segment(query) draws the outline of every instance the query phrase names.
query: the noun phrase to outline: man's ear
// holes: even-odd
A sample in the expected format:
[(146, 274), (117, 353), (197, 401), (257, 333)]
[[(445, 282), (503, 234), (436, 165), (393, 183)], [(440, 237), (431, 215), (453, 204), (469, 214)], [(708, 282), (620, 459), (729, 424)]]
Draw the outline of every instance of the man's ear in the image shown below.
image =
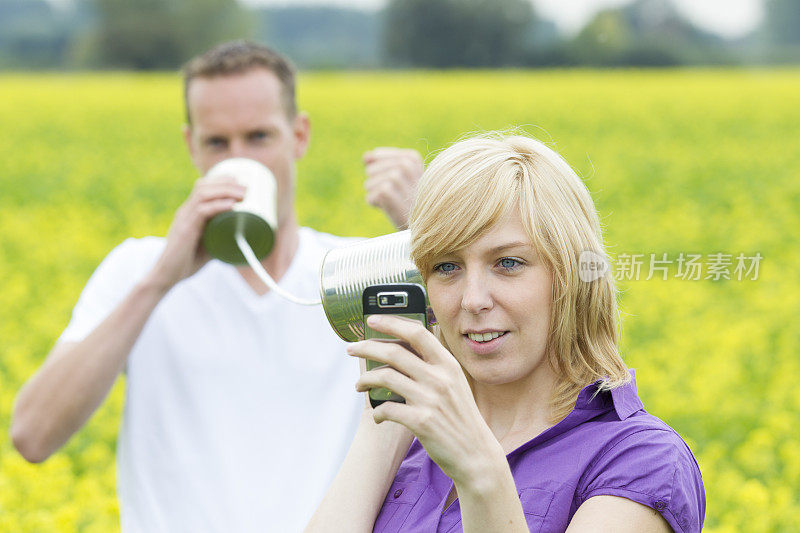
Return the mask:
[(192, 127), (188, 124), (184, 124), (182, 129), (184, 141), (185, 141), (187, 149), (193, 162), (195, 158), (195, 151), (194, 146), (192, 140)]
[(293, 124), (293, 131), (295, 138), (295, 159), (299, 159), (303, 157), (307, 150), (310, 140), (311, 130), (310, 120), (308, 116), (305, 112), (299, 112), (294, 119)]

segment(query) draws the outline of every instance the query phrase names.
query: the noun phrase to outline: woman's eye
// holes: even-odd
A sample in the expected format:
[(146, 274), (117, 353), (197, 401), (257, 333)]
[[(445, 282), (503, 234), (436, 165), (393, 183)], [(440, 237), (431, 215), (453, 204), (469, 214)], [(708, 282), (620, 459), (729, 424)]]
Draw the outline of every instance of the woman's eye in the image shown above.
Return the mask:
[(435, 271), (447, 274), (452, 272), (456, 270), (456, 265), (452, 263), (441, 263), (434, 267)]
[(516, 268), (522, 264), (519, 260), (512, 258), (503, 258), (498, 263), (501, 267), (507, 270), (511, 270)]

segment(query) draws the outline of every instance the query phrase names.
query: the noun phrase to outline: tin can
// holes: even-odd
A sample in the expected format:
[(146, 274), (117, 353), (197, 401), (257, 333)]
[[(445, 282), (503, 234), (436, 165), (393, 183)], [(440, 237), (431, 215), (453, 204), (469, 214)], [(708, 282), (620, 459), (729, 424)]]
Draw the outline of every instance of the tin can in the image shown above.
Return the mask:
[(234, 238), (237, 231), (241, 231), (257, 258), (261, 260), (271, 252), (277, 228), (277, 201), (276, 182), (273, 174), (266, 166), (254, 160), (246, 158), (230, 158), (217, 163), (208, 172), (205, 178), (209, 180), (218, 180), (224, 177), (232, 177), (246, 188), (244, 199), (235, 204), (231, 210), (217, 215), (208, 222), (203, 235), (203, 246), (212, 257), (236, 265), (246, 265), (246, 260), (239, 249)]
[[(324, 257), (320, 271), (320, 287), (321, 301), (328, 320), (335, 332), (345, 341), (353, 342), (364, 339), (364, 328), (362, 294), (367, 286), (379, 284), (404, 283), (416, 283), (424, 286), (421, 274), (412, 261), (410, 255), (410, 232), (406, 230), (366, 240), (331, 250)], [(430, 315), (430, 304), (426, 297), (426, 304)]]

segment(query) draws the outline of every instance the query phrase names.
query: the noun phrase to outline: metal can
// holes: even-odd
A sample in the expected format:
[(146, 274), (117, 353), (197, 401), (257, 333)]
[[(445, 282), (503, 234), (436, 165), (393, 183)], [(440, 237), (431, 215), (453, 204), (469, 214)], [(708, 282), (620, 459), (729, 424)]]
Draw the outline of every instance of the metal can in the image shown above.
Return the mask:
[(226, 177), (233, 177), (241, 185), (246, 187), (245, 198), (235, 204), (231, 210), (217, 215), (207, 223), (203, 236), (203, 245), (208, 253), (215, 258), (231, 264), (243, 265), (247, 262), (238, 247), (234, 237), (237, 231), (241, 231), (257, 258), (261, 260), (271, 252), (277, 228), (277, 203), (276, 182), (273, 174), (266, 166), (254, 160), (246, 158), (230, 158), (217, 163), (207, 173), (205, 179), (216, 180)]
[[(336, 333), (345, 341), (353, 342), (364, 339), (364, 328), (362, 294), (367, 286), (379, 284), (404, 283), (416, 283), (424, 286), (421, 274), (410, 258), (410, 232), (406, 230), (362, 241), (328, 251), (323, 260), (320, 271), (320, 292), (322, 304), (329, 322)], [(426, 304), (430, 309), (430, 304), (426, 297)]]

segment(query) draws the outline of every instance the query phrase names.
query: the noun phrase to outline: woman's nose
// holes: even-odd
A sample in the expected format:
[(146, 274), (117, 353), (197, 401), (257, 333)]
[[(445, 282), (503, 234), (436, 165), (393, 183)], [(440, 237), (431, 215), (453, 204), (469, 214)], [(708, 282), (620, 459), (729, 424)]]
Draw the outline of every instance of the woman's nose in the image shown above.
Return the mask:
[(488, 280), (485, 276), (474, 274), (467, 274), (464, 281), (461, 305), (461, 308), (471, 314), (477, 314), (487, 311), (493, 307), (493, 301)]

